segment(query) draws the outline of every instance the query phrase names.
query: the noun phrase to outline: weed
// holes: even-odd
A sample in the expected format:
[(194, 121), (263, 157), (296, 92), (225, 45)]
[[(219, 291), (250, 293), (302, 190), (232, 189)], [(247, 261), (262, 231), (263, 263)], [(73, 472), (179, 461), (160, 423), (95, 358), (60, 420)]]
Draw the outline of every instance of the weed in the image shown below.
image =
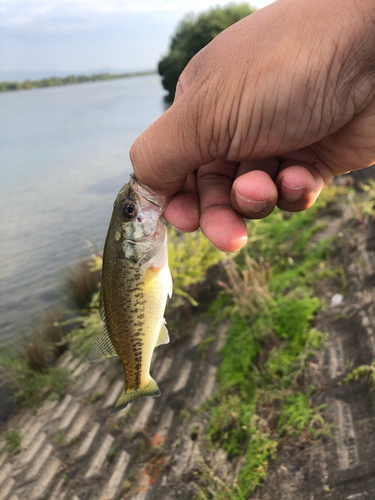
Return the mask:
[(278, 439), (273, 439), (259, 428), (256, 416), (252, 419), (251, 432), (251, 436), (246, 451), (245, 458), (238, 480), (238, 490), (244, 500), (248, 498), (248, 495), (267, 477), (268, 459), (275, 459), (278, 443)]
[(97, 256), (92, 256), (90, 259), (79, 263), (68, 272), (66, 279), (66, 291), (71, 304), (81, 310), (87, 308), (90, 304), (93, 295), (98, 289), (99, 281), (101, 272), (100, 269), (101, 259)]
[(114, 460), (117, 454), (118, 448), (117, 446), (111, 446), (109, 450), (106, 455), (106, 458), (107, 462), (112, 463)]
[(66, 350), (67, 346), (62, 342), (65, 335), (73, 328), (75, 321), (69, 319), (71, 315), (64, 309), (61, 307), (51, 311), (45, 311), (42, 315), (38, 324), (34, 325), (33, 330), (43, 341), (45, 343), (51, 347), (51, 349), (55, 356), (58, 356)]
[(103, 397), (103, 394), (101, 393), (97, 393), (95, 394), (94, 394), (91, 400), (91, 403), (94, 404), (98, 401)]
[(234, 456), (238, 455), (243, 451), (243, 447), (249, 436), (250, 421), (255, 409), (255, 403), (244, 404), (238, 395), (230, 395), (228, 396), (223, 396), (218, 404), (212, 408), (211, 413), (209, 431), (209, 436), (211, 441), (215, 442), (227, 452), (229, 456)]
[[(198, 304), (187, 292), (190, 286), (196, 284), (204, 278), (208, 268), (221, 261), (225, 255), (214, 247), (206, 237), (199, 231), (187, 234), (183, 233), (178, 233), (174, 227), (169, 227), (168, 232), (168, 243), (169, 265), (171, 272), (174, 285), (174, 298), (171, 303), (172, 307), (175, 307), (187, 300), (194, 305)], [(177, 296), (181, 300), (176, 300)]]
[(57, 447), (62, 448), (66, 443), (66, 436), (62, 430), (60, 429), (59, 429), (56, 434), (55, 439), (55, 443)]
[(48, 365), (48, 359), (51, 353), (50, 347), (44, 340), (41, 336), (34, 332), (29, 339), (25, 340), (23, 346), (22, 350), (24, 351), (26, 361), (28, 366), (31, 370), (39, 372), (43, 372), (47, 369)]
[(21, 443), (21, 436), (20, 432), (16, 429), (11, 429), (13, 430), (6, 431), (4, 434), (5, 442), (6, 444), (5, 451), (10, 455), (16, 452), (20, 451)]
[(349, 374), (348, 374), (344, 380), (345, 383), (349, 383), (353, 381), (357, 381), (361, 379), (365, 380), (370, 386), (373, 391), (375, 388), (375, 359), (371, 365), (362, 365), (356, 368)]
[(223, 360), (218, 372), (220, 385), (218, 394), (206, 410), (211, 411), (208, 434), (211, 445), (223, 448), (230, 457), (241, 456), (243, 462), (234, 486), (220, 485), (211, 472), (203, 467), (198, 471), (205, 484), (196, 498), (247, 499), (256, 486), (266, 478), (269, 459), (275, 458), (277, 449), (288, 437), (298, 438), (302, 444), (330, 435), (330, 428), (322, 417), (323, 406), (313, 408), (310, 404), (311, 391), (304, 392), (298, 389), (297, 378), (307, 370), (307, 361), (321, 346), (327, 335), (310, 326), (323, 303), (313, 295), (312, 287), (324, 280), (341, 278), (344, 289), (347, 285), (342, 270), (332, 267), (331, 258), (333, 253), (332, 238), (319, 241), (313, 248), (309, 243), (311, 236), (324, 226), (316, 218), (316, 212), (332, 199), (337, 190), (328, 189), (315, 207), (308, 211), (286, 216), (278, 211), (265, 220), (252, 221), (249, 227), (249, 242), (226, 267), (228, 279), (223, 292), (212, 304), (210, 311), (221, 318), (225, 315), (231, 315), (231, 325), (227, 333), (227, 340), (222, 352)]
[(304, 438), (308, 441), (315, 441), (319, 436), (330, 436), (330, 426), (326, 424), (321, 414), (326, 405), (321, 405), (317, 407), (311, 407), (308, 395), (298, 391), (286, 395), (283, 399), (283, 407), (278, 419), (277, 432), (280, 437), (287, 437), (304, 435)]
[(14, 390), (17, 401), (23, 406), (32, 407), (41, 403), (49, 393), (50, 397), (60, 399), (64, 393), (69, 382), (69, 374), (65, 369), (57, 367), (49, 367), (42, 371), (36, 371), (29, 366), (29, 361), (24, 352), (18, 350), (12, 346), (6, 353), (2, 354), (0, 365), (0, 370), (4, 379), (10, 387)]
[(267, 282), (268, 275), (270, 270), (265, 266), (256, 262), (247, 255), (245, 257), (244, 267), (239, 271), (234, 262), (229, 259), (223, 263), (228, 276), (228, 283), (221, 282), (222, 286), (231, 297), (233, 304), (232, 313), (238, 311), (242, 316), (250, 321), (254, 318), (262, 311), (266, 309), (271, 297), (268, 289)]
[(210, 344), (217, 338), (214, 336), (210, 336), (202, 340), (197, 349), (197, 352), (201, 354), (202, 358), (202, 359), (206, 359), (208, 354)]
[(357, 219), (363, 222), (374, 216), (375, 196), (375, 181), (372, 179), (370, 179), (364, 183), (360, 184), (360, 187), (363, 191), (359, 193), (354, 190), (351, 190), (348, 195), (348, 199), (351, 206), (355, 214)]

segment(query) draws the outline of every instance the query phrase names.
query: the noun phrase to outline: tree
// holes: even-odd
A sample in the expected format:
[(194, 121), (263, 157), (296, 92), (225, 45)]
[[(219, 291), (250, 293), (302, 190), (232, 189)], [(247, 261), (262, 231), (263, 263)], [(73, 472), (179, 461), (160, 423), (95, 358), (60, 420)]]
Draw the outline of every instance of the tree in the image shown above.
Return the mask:
[(215, 7), (197, 16), (190, 14), (184, 17), (177, 27), (175, 32), (172, 37), (168, 54), (161, 59), (158, 65), (158, 71), (162, 78), (163, 87), (169, 92), (168, 100), (173, 100), (178, 79), (179, 76), (191, 58), (226, 28), (255, 11), (256, 10), (246, 3), (237, 4), (231, 3), (224, 7)]

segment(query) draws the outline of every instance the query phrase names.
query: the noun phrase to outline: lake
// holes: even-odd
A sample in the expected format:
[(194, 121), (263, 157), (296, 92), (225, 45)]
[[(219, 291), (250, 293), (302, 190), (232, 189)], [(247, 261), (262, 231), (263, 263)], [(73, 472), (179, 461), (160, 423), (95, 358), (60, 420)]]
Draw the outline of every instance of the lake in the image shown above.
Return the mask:
[(31, 319), (62, 300), (64, 276), (68, 267), (89, 256), (93, 247), (102, 251), (115, 196), (127, 180), (132, 169), (129, 157), (130, 146), (138, 135), (164, 112), (163, 90), (158, 76), (153, 75), (133, 78), (0, 94), (0, 253), (1, 257), (0, 278), (0, 342), (4, 345), (15, 342), (29, 330)]

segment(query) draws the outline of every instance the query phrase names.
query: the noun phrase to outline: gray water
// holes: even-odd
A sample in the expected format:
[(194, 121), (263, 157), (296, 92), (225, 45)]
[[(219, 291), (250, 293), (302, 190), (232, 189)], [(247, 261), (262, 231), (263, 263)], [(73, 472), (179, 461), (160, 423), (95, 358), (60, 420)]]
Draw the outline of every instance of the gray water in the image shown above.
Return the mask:
[(31, 317), (61, 301), (64, 275), (68, 267), (89, 256), (93, 246), (102, 250), (114, 199), (118, 191), (127, 180), (132, 169), (128, 154), (133, 140), (164, 111), (163, 92), (158, 76), (148, 76), (125, 79), (0, 94), (0, 341), (3, 345), (15, 342), (29, 330)]

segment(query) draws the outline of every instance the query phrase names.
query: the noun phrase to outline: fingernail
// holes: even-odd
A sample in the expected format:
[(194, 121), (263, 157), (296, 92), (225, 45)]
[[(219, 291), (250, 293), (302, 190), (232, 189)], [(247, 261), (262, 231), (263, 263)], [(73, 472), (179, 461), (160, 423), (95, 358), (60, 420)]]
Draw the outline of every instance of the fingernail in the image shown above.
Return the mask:
[(293, 203), (299, 200), (303, 195), (305, 189), (304, 185), (300, 187), (292, 187), (284, 183), (283, 184), (282, 196), (286, 199), (285, 200), (291, 203)]
[(236, 195), (237, 201), (239, 205), (244, 212), (258, 212), (262, 210), (266, 207), (267, 203), (267, 201), (261, 200), (254, 200), (248, 199), (242, 196), (237, 192), (236, 191)]

